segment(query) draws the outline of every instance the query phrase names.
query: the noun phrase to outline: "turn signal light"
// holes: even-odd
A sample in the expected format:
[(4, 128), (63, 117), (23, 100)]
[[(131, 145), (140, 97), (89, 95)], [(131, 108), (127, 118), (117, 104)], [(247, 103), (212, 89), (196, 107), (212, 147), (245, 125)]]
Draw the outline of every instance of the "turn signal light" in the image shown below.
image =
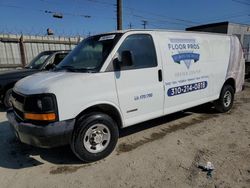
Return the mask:
[(24, 116), (25, 119), (34, 120), (48, 121), (52, 121), (56, 120), (56, 115), (55, 113), (41, 114), (25, 113)]

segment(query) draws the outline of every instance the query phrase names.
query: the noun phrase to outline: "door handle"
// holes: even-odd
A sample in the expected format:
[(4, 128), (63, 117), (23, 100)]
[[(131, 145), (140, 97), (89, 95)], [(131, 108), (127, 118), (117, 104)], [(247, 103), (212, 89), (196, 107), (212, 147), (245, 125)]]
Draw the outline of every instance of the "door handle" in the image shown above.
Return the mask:
[(160, 68), (158, 71), (158, 78), (159, 82), (162, 82), (163, 78), (162, 77), (162, 70)]

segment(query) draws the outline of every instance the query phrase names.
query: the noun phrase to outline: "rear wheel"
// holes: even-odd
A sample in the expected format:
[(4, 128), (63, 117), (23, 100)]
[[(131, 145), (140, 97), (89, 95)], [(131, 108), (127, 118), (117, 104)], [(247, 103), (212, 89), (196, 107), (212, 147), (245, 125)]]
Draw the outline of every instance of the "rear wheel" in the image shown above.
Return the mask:
[(12, 92), (12, 88), (11, 88), (7, 90), (5, 94), (3, 99), (3, 103), (6, 108), (10, 108), (11, 106), (11, 100), (10, 102)]
[(110, 154), (114, 149), (116, 145), (119, 136), (118, 129), (116, 122), (109, 116), (105, 114), (101, 113), (91, 113), (79, 119), (80, 120), (76, 123), (76, 127), (73, 132), (71, 144), (71, 147), (76, 156), (83, 161), (87, 162), (91, 162), (99, 160), (104, 158)]
[(234, 90), (232, 86), (230, 85), (227, 85), (223, 86), (220, 96), (220, 98), (214, 102), (215, 108), (218, 111), (224, 113), (222, 112), (226, 112), (228, 111), (232, 108), (234, 99)]

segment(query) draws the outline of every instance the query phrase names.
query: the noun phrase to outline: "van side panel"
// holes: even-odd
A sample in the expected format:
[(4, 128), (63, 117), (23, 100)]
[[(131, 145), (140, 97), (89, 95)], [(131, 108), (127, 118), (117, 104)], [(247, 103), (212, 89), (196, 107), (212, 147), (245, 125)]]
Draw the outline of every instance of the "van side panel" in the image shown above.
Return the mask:
[(209, 44), (211, 50), (210, 65), (209, 69), (211, 78), (212, 90), (211, 97), (212, 95), (213, 100), (215, 100), (219, 98), (221, 90), (226, 80), (225, 77), (226, 79), (227, 70), (230, 57), (230, 37), (225, 35), (223, 36), (220, 35), (206, 35), (206, 39), (208, 36)]
[[(159, 43), (161, 51), (162, 56), (163, 72), (165, 92), (164, 113), (167, 114), (178, 111), (188, 108), (192, 106), (198, 105), (198, 103), (203, 103), (205, 99), (209, 97), (211, 92), (210, 76), (209, 69), (210, 65), (208, 59), (210, 56), (210, 48), (207, 41), (205, 41), (202, 37), (188, 33), (162, 32), (159, 35)], [(206, 53), (202, 52), (206, 50), (208, 51)]]
[(159, 44), (161, 51), (162, 57), (164, 85), (165, 91), (164, 114), (168, 114), (195, 106), (218, 99), (226, 77), (230, 54), (230, 37), (228, 36), (193, 33), (165, 32), (158, 32)]
[(230, 57), (227, 71), (226, 80), (230, 78), (232, 78), (235, 80), (235, 84), (236, 92), (238, 92), (242, 90), (242, 87), (244, 83), (245, 65), (245, 61), (244, 61), (242, 48), (240, 43), (237, 37), (235, 36), (230, 36)]

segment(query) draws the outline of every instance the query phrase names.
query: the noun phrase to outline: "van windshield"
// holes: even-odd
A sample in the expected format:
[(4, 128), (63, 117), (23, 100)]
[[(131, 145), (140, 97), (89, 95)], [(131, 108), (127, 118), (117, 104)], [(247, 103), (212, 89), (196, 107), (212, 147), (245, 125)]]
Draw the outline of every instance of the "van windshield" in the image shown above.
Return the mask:
[(99, 35), (90, 37), (84, 40), (53, 70), (55, 71), (66, 70), (72, 72), (98, 72), (101, 68), (106, 59), (117, 42), (121, 36), (121, 34), (108, 34), (104, 35)]

